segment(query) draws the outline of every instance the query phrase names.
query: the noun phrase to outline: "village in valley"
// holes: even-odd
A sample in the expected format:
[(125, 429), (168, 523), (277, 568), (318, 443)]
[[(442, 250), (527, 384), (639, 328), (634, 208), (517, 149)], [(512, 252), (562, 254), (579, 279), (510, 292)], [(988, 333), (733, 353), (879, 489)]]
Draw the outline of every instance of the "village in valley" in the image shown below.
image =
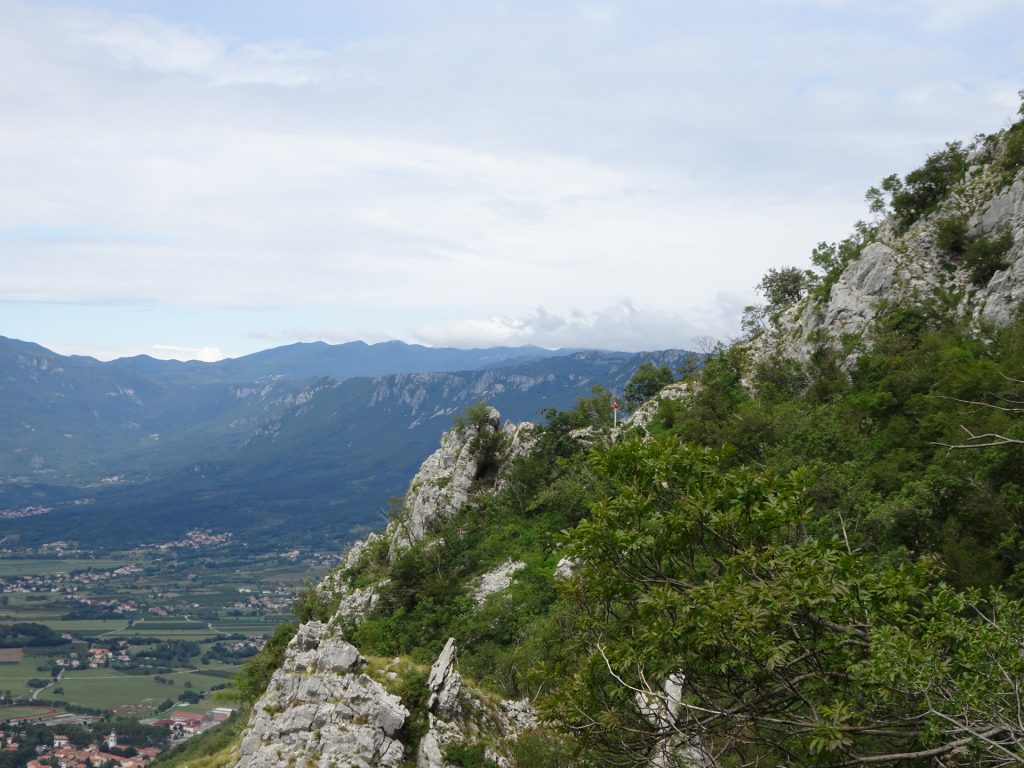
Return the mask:
[[(100, 768), (104, 766), (126, 768), (141, 768), (149, 764), (162, 750), (161, 746), (134, 746), (124, 743), (113, 727), (101, 741), (93, 740), (83, 745), (75, 744), (67, 734), (54, 731), (50, 744), (42, 744), (35, 747), (36, 756), (26, 763), (27, 768)], [(167, 728), (168, 744), (187, 738), (219, 725), (230, 718), (234, 710), (230, 707), (218, 707), (200, 715), (192, 711), (175, 710), (166, 717), (142, 719), (139, 724), (155, 729)], [(0, 733), (6, 752), (16, 751), (22, 746), (19, 742), (19, 731), (15, 728)], [(57, 721), (43, 721), (56, 727), (60, 725)]]
[(60, 547), (25, 551), (9, 548), (0, 553), (0, 768), (28, 765), (34, 768), (134, 768), (147, 765), (160, 751), (228, 720), (235, 706), (231, 691), (234, 678), (248, 658), (256, 654), (277, 625), (292, 618), (290, 611), (300, 590), (336, 563), (336, 554), (294, 550), (283, 553), (253, 552), (233, 542), (230, 535), (195, 529), (182, 538), (122, 552), (86, 552), (63, 540)]

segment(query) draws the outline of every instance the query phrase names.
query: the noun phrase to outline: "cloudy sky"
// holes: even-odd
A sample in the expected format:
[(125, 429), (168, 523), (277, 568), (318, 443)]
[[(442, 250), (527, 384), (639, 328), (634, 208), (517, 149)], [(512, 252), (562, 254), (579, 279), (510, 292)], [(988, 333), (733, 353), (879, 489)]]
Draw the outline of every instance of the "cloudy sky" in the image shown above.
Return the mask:
[(1019, 0), (628, 0), (621, 2), (428, 0), (0, 0), (0, 334), (35, 341), (65, 353), (218, 359), (290, 342), (400, 339), (432, 345), (473, 346), (532, 344), (626, 349), (693, 348), (706, 338), (728, 339), (768, 267), (805, 263), (815, 242), (842, 238), (866, 212), (862, 192), (888, 173), (909, 171), (945, 142), (1005, 127), (1016, 111), (1024, 78), (1024, 4)]

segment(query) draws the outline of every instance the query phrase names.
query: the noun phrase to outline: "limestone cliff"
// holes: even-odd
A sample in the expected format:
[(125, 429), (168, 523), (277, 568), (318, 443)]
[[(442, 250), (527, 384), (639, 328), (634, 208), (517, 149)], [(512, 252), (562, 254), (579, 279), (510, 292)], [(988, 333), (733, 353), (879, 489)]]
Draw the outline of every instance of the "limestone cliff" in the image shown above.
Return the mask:
[[(844, 266), (827, 292), (811, 291), (811, 296), (779, 315), (766, 342), (787, 354), (804, 360), (822, 338), (864, 333), (887, 304), (938, 300), (954, 306), (956, 312), (975, 321), (1006, 323), (1024, 298), (1024, 169), (1017, 169), (1015, 174), (1007, 174), (1006, 137), (996, 134), (965, 156), (966, 173), (931, 210), (908, 226), (899, 216), (889, 215), (872, 228), (859, 254)], [(971, 247), (980, 252), (984, 248), (988, 264), (971, 263)]]

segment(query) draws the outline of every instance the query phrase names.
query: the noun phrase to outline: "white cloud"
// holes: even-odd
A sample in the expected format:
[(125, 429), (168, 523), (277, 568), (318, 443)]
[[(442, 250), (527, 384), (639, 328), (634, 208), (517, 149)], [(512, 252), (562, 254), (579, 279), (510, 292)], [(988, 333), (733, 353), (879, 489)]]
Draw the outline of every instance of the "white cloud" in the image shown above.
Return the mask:
[(286, 86), (308, 85), (327, 77), (328, 54), (291, 41), (231, 46), (224, 39), (147, 16), (115, 18), (99, 13), (68, 13), (59, 17), (71, 41), (86, 46), (95, 46), (106, 56), (126, 68), (167, 75), (186, 75), (200, 78), (212, 85), (256, 84)]
[[(588, 348), (633, 351), (673, 348), (698, 349), (704, 342), (700, 338), (710, 335), (723, 342), (738, 330), (730, 317), (702, 317), (696, 322), (676, 312), (638, 308), (627, 298), (614, 304), (596, 311), (573, 310), (564, 315), (554, 314), (540, 306), (527, 316), (495, 316), (446, 321), (440, 324), (422, 326), (414, 330), (414, 338), (431, 346), (477, 347), (534, 345), (550, 348)], [(731, 300), (719, 296), (720, 305), (728, 306), (731, 315)]]
[[(722, 335), (767, 267), (804, 262), (815, 241), (842, 237), (863, 213), (862, 191), (892, 171), (906, 172), (944, 142), (1000, 127), (1018, 102), (1006, 62), (1019, 61), (1020, 41), (997, 43), (933, 32), (922, 0), (890, 6), (814, 0), (648, 7), (624, 2), (474, 5), (428, 11), (397, 1), (393, 20), (375, 25), (351, 9), (355, 25), (330, 34), (246, 35), (241, 30), (166, 18), (8, 1), (0, 10), (0, 169), (0, 301), (173, 308), (280, 308), (265, 338), (348, 340), (350, 331), (387, 339), (421, 329), (421, 338), (559, 340), (606, 338), (649, 348), (680, 334)], [(1024, 13), (1009, 5), (983, 0), (986, 12), (1003, 14), (998, 30), (1013, 29)], [(208, 337), (177, 339), (179, 347), (233, 347), (211, 326)], [(968, 6), (940, 0), (947, 16)]]
[(224, 359), (227, 355), (221, 349), (214, 347), (189, 348), (172, 345), (163, 345), (159, 344), (150, 346), (133, 345), (119, 346), (108, 346), (81, 344), (68, 344), (58, 341), (48, 343), (44, 341), (43, 345), (55, 352), (65, 355), (83, 355), (106, 361), (126, 357), (144, 355), (163, 360), (172, 360), (214, 362)]

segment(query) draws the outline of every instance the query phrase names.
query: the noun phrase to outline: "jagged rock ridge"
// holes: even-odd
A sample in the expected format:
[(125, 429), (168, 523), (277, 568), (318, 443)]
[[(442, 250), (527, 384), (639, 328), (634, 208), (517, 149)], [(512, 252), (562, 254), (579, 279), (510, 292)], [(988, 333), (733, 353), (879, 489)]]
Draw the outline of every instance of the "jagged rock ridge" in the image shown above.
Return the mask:
[[(367, 661), (343, 636), (343, 627), (358, 623), (375, 604), (380, 584), (353, 588), (346, 577), (377, 549), (393, 558), (428, 535), (433, 525), (456, 512), (482, 489), (499, 487), (511, 462), (528, 452), (534, 441), (531, 423), (501, 425), (500, 413), (489, 407), (478, 422), (446, 432), (438, 449), (423, 464), (413, 480), (400, 513), (382, 534), (372, 533), (346, 551), (340, 566), (317, 585), (318, 592), (338, 597), (338, 609), (331, 622), (310, 621), (302, 625), (288, 647), (282, 667), (274, 673), (266, 692), (255, 705), (241, 744), (241, 758), (235, 768), (283, 768), (300, 763), (322, 766), (356, 766), (360, 768), (392, 768), (413, 757), (420, 768), (443, 768), (445, 746), (479, 739), (485, 732), (491, 742), (503, 742), (538, 724), (528, 701), (502, 701), (495, 704), (465, 685), (456, 667), (456, 646), (453, 638), (444, 646), (426, 681), (427, 730), (414, 752), (397, 738), (410, 713), (397, 696), (388, 692), (387, 685), (398, 673), (386, 668), (376, 679), (366, 672)], [(510, 586), (519, 564), (507, 562), (487, 583), (487, 596)], [(501, 767), (510, 765), (507, 757), (489, 747), (488, 758)], [(493, 473), (481, 487), (480, 471), (485, 459), (491, 466)], [(484, 457), (480, 450), (496, 451), (496, 455)]]

